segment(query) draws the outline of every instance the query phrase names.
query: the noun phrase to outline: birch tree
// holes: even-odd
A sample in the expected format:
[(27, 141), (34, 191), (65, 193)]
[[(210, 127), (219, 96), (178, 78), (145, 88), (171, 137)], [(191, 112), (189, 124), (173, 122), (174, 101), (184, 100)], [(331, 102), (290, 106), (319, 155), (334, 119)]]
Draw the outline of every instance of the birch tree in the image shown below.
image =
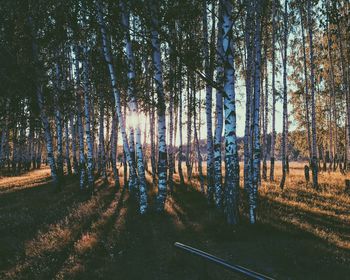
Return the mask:
[(158, 178), (157, 211), (163, 211), (166, 198), (167, 190), (166, 184), (167, 182), (167, 158), (166, 135), (165, 105), (165, 102), (163, 86), (163, 80), (161, 58), (159, 35), (158, 36), (159, 23), (158, 16), (157, 3), (153, 0), (151, 0), (149, 6), (151, 14), (151, 33), (152, 55), (153, 66), (155, 87), (156, 89), (158, 100), (157, 112), (158, 116), (158, 152), (159, 156), (158, 161)]
[(39, 67), (38, 48), (36, 37), (35, 29), (32, 17), (29, 15), (28, 21), (31, 32), (32, 55), (35, 67), (35, 74), (36, 96), (40, 113), (40, 117), (42, 122), (46, 144), (47, 154), (47, 159), (49, 164), (54, 187), (57, 189), (60, 189), (60, 182), (58, 177), (54, 155), (52, 136), (50, 124), (48, 119), (44, 105), (43, 94), (43, 87), (41, 79), (42, 79), (42, 72)]
[(227, 0), (222, 0), (222, 29), (223, 35), (222, 35), (224, 76), (224, 105), (225, 127), (225, 184), (226, 188), (225, 192), (227, 220), (229, 224), (237, 224), (239, 220), (238, 200), (239, 178), (239, 162), (237, 149), (236, 126), (235, 86), (234, 52), (232, 34), (232, 27), (234, 23), (231, 16), (233, 7), (231, 1)]
[(308, 24), (309, 38), (310, 60), (310, 65), (311, 99), (311, 116), (312, 138), (312, 153), (311, 166), (313, 178), (313, 187), (318, 190), (318, 171), (317, 158), (316, 127), (316, 113), (315, 90), (314, 62), (313, 43), (313, 33), (312, 26), (311, 1), (307, 0), (307, 14)]

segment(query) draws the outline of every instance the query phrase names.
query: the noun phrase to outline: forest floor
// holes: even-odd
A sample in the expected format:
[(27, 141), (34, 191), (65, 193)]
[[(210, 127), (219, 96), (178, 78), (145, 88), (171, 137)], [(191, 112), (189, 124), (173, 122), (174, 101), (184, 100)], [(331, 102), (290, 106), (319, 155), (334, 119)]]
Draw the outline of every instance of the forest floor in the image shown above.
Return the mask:
[(150, 186), (149, 194), (150, 212), (143, 216), (138, 215), (137, 206), (127, 191), (115, 191), (112, 185), (103, 188), (101, 181), (97, 180), (98, 193), (93, 197), (80, 191), (77, 178), (67, 178), (63, 190), (57, 193), (52, 191), (49, 179), (49, 168), (44, 168), (14, 177), (0, 177), (0, 279), (246, 279), (220, 267), (174, 248), (173, 244), (177, 241), (200, 249), (229, 261), (278, 279), (344, 279), (350, 276), (350, 196), (344, 193), (344, 179), (350, 177), (335, 173), (320, 173), (321, 190), (315, 192), (303, 179), (303, 163), (291, 163), (290, 173), (283, 193), (278, 187), (281, 170), (278, 162), (276, 183), (263, 182), (259, 190), (258, 225), (249, 226), (245, 198), (241, 204), (241, 224), (235, 227), (227, 226), (223, 214), (208, 205), (204, 195), (199, 192), (198, 182), (193, 179), (192, 185), (181, 186), (177, 184), (174, 193), (168, 196), (165, 213), (160, 214), (153, 211), (156, 190)]

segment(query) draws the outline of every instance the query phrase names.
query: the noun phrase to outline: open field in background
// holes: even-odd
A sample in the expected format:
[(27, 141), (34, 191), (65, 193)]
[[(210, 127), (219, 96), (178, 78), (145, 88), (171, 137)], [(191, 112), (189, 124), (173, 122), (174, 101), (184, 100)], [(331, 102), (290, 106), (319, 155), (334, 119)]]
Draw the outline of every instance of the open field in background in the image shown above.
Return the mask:
[[(247, 206), (243, 190), (241, 194), (242, 223), (236, 227), (227, 226), (223, 214), (208, 205), (204, 195), (199, 192), (199, 183), (195, 175), (191, 183), (184, 186), (176, 185), (175, 191), (167, 200), (165, 213), (159, 214), (152, 211), (156, 190), (149, 184), (150, 212), (142, 217), (138, 214), (137, 205), (127, 191), (115, 191), (112, 186), (102, 187), (102, 182), (97, 181), (98, 194), (93, 197), (79, 190), (78, 179), (67, 177), (63, 190), (58, 193), (53, 192), (49, 183), (49, 169), (45, 168), (15, 177), (0, 177), (0, 279), (242, 279), (236, 275), (197, 258), (178, 251), (172, 245), (177, 241), (196, 247), (232, 262), (280, 279), (346, 279), (350, 274), (350, 196), (344, 193), (344, 180), (350, 176), (337, 173), (320, 173), (320, 191), (314, 191), (310, 185), (305, 184), (303, 164), (291, 162), (289, 175), (283, 193), (278, 186), (282, 168), (277, 162), (275, 183), (263, 181), (259, 191), (258, 222), (256, 226), (249, 225), (247, 219)], [(146, 178), (151, 182), (151, 177), (149, 173)], [(174, 177), (178, 184), (178, 173)]]

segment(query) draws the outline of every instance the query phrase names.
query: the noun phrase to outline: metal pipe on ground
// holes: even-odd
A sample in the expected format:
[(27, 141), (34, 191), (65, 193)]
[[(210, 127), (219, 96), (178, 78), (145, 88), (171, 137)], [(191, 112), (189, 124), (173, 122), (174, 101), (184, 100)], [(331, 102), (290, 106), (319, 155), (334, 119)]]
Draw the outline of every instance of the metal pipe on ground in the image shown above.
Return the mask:
[(261, 280), (274, 280), (274, 279), (270, 277), (256, 272), (243, 267), (238, 265), (231, 264), (222, 259), (200, 250), (184, 244), (175, 241), (174, 246), (177, 248), (197, 256), (199, 256), (214, 263), (222, 266), (227, 269), (248, 277), (252, 279)]

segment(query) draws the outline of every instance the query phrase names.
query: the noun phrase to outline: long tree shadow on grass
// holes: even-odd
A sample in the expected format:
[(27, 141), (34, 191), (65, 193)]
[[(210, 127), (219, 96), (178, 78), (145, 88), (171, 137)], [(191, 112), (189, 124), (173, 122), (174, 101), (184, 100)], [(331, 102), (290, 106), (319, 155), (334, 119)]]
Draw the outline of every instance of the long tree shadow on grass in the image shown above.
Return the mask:
[[(35, 277), (36, 273), (40, 274), (46, 270), (45, 274), (53, 267), (55, 262), (59, 262), (65, 246), (70, 246), (84, 229), (88, 227), (99, 216), (98, 208), (103, 207), (114, 198), (114, 189), (106, 189), (97, 196), (92, 198), (89, 193), (80, 191), (76, 180), (71, 178), (64, 187), (62, 191), (57, 193), (53, 193), (50, 184), (23, 190), (17, 192), (17, 199), (13, 197), (13, 202), (16, 206), (9, 204), (2, 208), (3, 223), (0, 228), (0, 240), (1, 238), (0, 254), (2, 262), (0, 268), (7, 277), (25, 275), (25, 279), (29, 275)], [(45, 260), (51, 260), (53, 263), (47, 264)], [(96, 181), (98, 187), (102, 182)]]

